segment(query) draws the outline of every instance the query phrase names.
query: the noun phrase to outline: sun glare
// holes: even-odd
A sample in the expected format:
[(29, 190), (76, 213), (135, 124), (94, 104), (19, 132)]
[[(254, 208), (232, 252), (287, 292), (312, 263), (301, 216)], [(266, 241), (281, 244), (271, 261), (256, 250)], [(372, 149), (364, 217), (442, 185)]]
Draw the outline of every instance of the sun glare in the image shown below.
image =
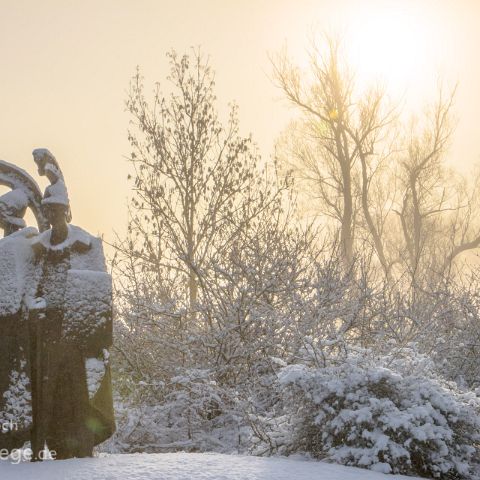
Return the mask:
[(374, 79), (378, 79), (386, 84), (391, 91), (402, 92), (412, 87), (421, 88), (431, 81), (438, 67), (438, 51), (435, 51), (435, 26), (432, 19), (418, 9), (385, 7), (378, 5), (374, 8), (361, 10), (354, 13), (347, 34), (347, 54), (358, 75), (360, 82), (368, 82)]

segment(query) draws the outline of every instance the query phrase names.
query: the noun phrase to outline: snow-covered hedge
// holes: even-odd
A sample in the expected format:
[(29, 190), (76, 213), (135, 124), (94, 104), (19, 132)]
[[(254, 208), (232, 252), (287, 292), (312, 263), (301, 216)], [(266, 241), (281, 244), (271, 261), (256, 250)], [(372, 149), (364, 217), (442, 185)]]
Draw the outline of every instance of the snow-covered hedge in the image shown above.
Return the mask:
[(283, 399), (282, 439), (279, 443), (279, 453), (308, 452), (316, 457), (347, 465), (358, 466), (377, 471), (399, 473), (431, 477), (464, 479), (477, 478), (474, 472), (480, 462), (480, 397), (474, 393), (461, 393), (454, 385), (445, 382), (436, 377), (427, 358), (416, 353), (415, 349), (409, 348), (385, 357), (375, 357), (367, 351), (350, 353), (345, 361), (322, 368), (310, 368), (304, 365), (285, 366), (279, 373), (279, 386)]

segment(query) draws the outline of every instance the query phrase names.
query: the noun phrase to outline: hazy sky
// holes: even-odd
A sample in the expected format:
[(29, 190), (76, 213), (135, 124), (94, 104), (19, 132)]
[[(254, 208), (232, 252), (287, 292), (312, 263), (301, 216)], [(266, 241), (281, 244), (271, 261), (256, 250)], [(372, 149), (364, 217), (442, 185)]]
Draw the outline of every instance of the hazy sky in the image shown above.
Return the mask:
[(358, 66), (361, 78), (380, 74), (396, 94), (401, 93), (415, 105), (432, 93), (438, 74), (451, 83), (460, 81), (455, 109), (459, 122), (450, 160), (465, 170), (480, 158), (480, 0), (435, 1), (301, 0), (200, 0), (194, 1), (134, 0), (0, 0), (0, 158), (17, 164), (35, 174), (31, 150), (37, 147), (48, 147), (60, 161), (69, 189), (75, 224), (112, 240), (112, 230), (124, 231), (129, 185), (126, 178), (130, 168), (124, 157), (130, 152), (126, 134), (129, 118), (124, 108), (125, 92), (137, 65), (141, 67), (148, 87), (156, 80), (164, 81), (169, 67), (164, 53), (173, 47), (182, 53), (191, 46), (202, 45), (216, 71), (218, 100), (223, 106), (234, 99), (239, 105), (242, 134), (252, 133), (265, 157), (270, 155), (275, 138), (293, 113), (280, 98), (280, 94), (271, 83), (268, 53), (278, 51), (286, 42), (293, 55), (303, 62), (308, 33), (313, 29), (345, 32), (354, 64)]

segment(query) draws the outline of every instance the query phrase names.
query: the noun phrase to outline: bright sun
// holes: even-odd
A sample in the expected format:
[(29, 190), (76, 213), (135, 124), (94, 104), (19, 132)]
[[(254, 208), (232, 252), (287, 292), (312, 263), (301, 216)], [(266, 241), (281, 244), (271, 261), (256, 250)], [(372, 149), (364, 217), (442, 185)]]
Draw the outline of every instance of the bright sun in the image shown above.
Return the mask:
[(436, 41), (437, 30), (434, 20), (412, 4), (405, 3), (394, 6), (390, 4), (378, 4), (372, 9), (365, 8), (352, 13), (351, 19), (346, 38), (348, 45), (348, 55), (361, 82), (378, 78), (386, 83), (389, 89), (398, 92), (402, 92), (411, 87), (420, 88), (431, 83), (438, 69), (439, 50)]

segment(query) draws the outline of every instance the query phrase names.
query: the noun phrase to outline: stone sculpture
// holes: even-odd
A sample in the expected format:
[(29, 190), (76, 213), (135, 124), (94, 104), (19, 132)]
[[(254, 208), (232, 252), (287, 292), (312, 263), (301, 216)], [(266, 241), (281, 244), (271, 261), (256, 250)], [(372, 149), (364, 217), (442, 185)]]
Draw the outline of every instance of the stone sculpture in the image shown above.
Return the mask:
[[(8, 326), (9, 336), (2, 335), (0, 342), (0, 422), (8, 422), (21, 427), (0, 436), (0, 447), (17, 448), (30, 438), (34, 460), (40, 460), (45, 445), (54, 452), (57, 459), (91, 456), (94, 446), (106, 440), (115, 430), (108, 350), (112, 344), (111, 277), (106, 271), (102, 242), (79, 227), (69, 224), (72, 218), (67, 190), (62, 172), (54, 156), (47, 149), (36, 149), (33, 154), (40, 175), (45, 175), (50, 182), (43, 195), (38, 193), (38, 186), (26, 173), (6, 162), (0, 162), (0, 183), (14, 189), (0, 198), (0, 225), (7, 236), (0, 241), (0, 264), (6, 266), (0, 273), (0, 319), (2, 326)], [(23, 216), (27, 207), (31, 208), (37, 220), (39, 233), (36, 229), (25, 227)]]

